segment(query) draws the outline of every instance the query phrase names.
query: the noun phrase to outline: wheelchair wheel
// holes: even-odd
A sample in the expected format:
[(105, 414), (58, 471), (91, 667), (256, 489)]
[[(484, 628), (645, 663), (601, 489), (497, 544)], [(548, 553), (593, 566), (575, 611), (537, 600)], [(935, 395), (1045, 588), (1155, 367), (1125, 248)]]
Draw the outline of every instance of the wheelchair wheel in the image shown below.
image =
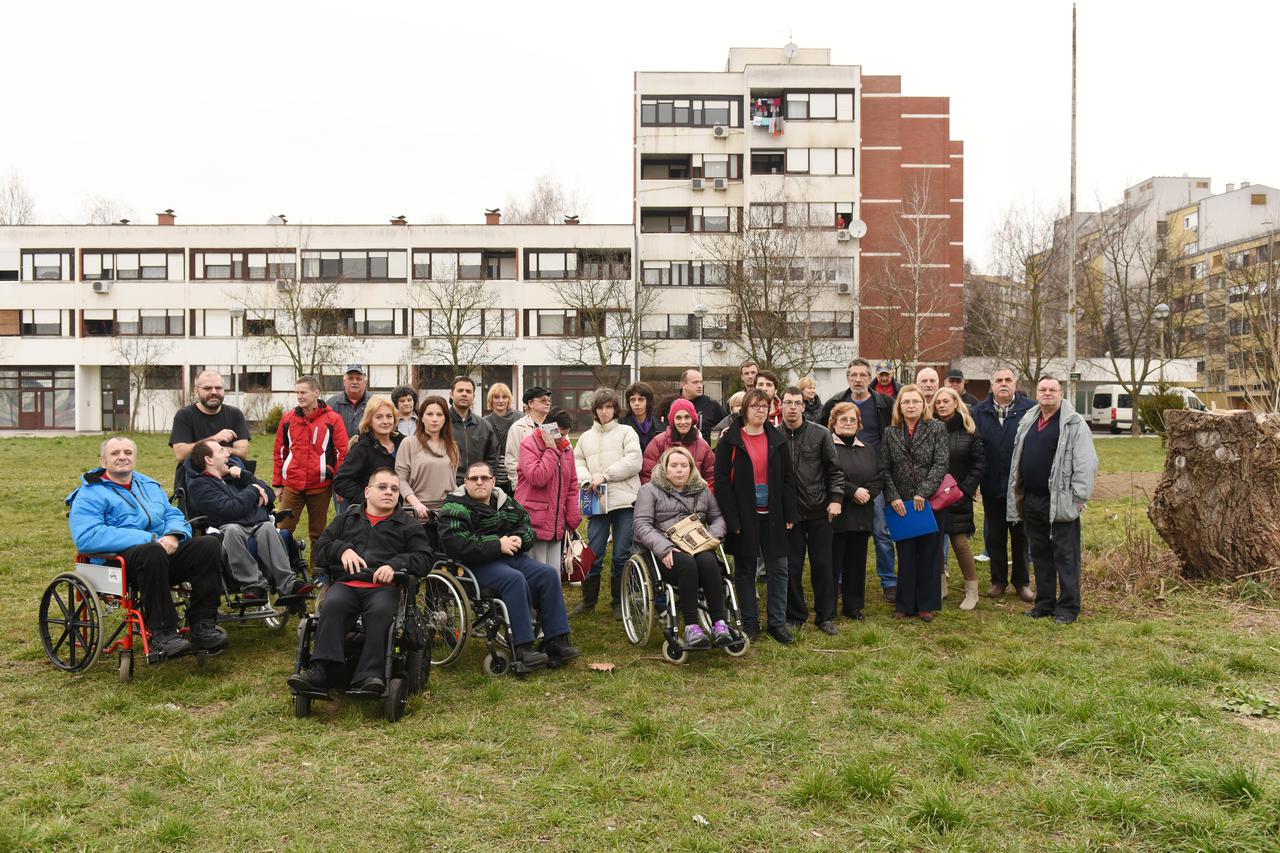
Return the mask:
[(394, 678), (387, 684), (387, 690), (384, 700), (384, 720), (393, 723), (399, 721), (403, 715), (407, 699), (405, 679), (400, 678)]
[(118, 653), (118, 678), (121, 683), (126, 683), (132, 680), (134, 673), (134, 656), (132, 650), (121, 649)]
[(295, 718), (301, 719), (310, 716), (312, 697), (310, 695), (298, 693), (293, 696)]
[(628, 562), (625, 569), (622, 584), (622, 609), (624, 628), (629, 642), (635, 645), (643, 645), (648, 641), (654, 622), (654, 599), (649, 567), (646, 563), (647, 557), (641, 554), (635, 554)]
[(506, 651), (498, 651), (487, 653), (483, 660), (482, 666), (485, 674), (494, 677), (505, 675), (510, 670), (511, 662), (509, 655)]
[(674, 664), (681, 665), (687, 663), (690, 656), (689, 652), (680, 646), (678, 642), (668, 640), (664, 640), (662, 646), (662, 655), (664, 659)]
[(287, 608), (282, 611), (276, 611), (268, 605), (263, 606), (274, 611), (275, 615), (265, 617), (263, 620), (265, 626), (274, 631), (282, 630), (289, 623), (290, 612)]
[(460, 582), (450, 574), (433, 571), (426, 576), (420, 586), (421, 603), (419, 609), (423, 623), (435, 632), (436, 641), (433, 645), (431, 661), (433, 666), (446, 666), (454, 662), (460, 655), (471, 627), (472, 619), (469, 600)]
[(405, 677), (406, 691), (407, 695), (413, 695), (425, 690), (429, 680), (430, 662), (422, 650), (413, 650), (406, 653), (405, 666)]
[(43, 646), (46, 654), (56, 668), (69, 672), (82, 672), (95, 662), (102, 648), (103, 608), (95, 590), (77, 574), (69, 572), (58, 575), (43, 592), (39, 609), (40, 631)]
[(750, 646), (750, 639), (745, 633), (740, 631), (740, 640), (737, 642), (724, 647), (727, 654), (733, 657), (741, 657), (745, 655)]

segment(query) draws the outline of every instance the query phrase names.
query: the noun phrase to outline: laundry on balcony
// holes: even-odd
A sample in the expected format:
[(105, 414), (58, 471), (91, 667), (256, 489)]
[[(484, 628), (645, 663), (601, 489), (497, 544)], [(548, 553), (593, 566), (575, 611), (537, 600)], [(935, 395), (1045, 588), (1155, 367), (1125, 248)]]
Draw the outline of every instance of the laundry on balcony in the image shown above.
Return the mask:
[(781, 136), (784, 132), (784, 124), (782, 102), (782, 97), (753, 98), (751, 126), (767, 129), (774, 136)]

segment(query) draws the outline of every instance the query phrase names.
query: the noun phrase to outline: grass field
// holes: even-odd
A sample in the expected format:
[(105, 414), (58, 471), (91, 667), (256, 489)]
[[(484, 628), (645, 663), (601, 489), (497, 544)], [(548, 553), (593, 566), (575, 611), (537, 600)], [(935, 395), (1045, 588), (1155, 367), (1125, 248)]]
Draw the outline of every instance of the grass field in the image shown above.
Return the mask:
[[(321, 704), (312, 719), (295, 720), (283, 679), (292, 667), (295, 631), (233, 626), (233, 648), (198, 671), (188, 659), (140, 670), (132, 684), (120, 685), (110, 664), (70, 677), (47, 665), (35, 630), (38, 594), (71, 557), (61, 500), (96, 455), (97, 439), (81, 438), (0, 440), (0, 473), (9, 502), (0, 548), (0, 840), (0, 850), (65, 848), (567, 850), (1273, 850), (1280, 849), (1280, 720), (1239, 717), (1220, 708), (1219, 688), (1245, 687), (1277, 700), (1280, 689), (1280, 614), (1274, 599), (1246, 606), (1209, 590), (1174, 594), (1159, 609), (1111, 606), (1086, 584), (1084, 617), (1069, 629), (1024, 618), (1012, 598), (961, 614), (954, 594), (936, 622), (893, 624), (877, 593), (863, 624), (843, 622), (835, 639), (808, 629), (794, 649), (763, 641), (742, 661), (708, 653), (679, 668), (660, 662), (657, 648), (632, 649), (606, 610), (573, 625), (584, 662), (523, 680), (485, 678), (474, 648), (452, 669), (432, 671), (429, 693), (414, 698), (402, 723), (386, 725), (374, 703)], [(1106, 471), (1159, 470), (1158, 441), (1109, 438), (1098, 442)], [(1094, 550), (1119, 542), (1126, 499), (1089, 508), (1085, 543)], [(173, 467), (161, 437), (142, 438), (141, 468), (166, 483)], [(613, 673), (588, 672), (586, 661), (613, 661)]]

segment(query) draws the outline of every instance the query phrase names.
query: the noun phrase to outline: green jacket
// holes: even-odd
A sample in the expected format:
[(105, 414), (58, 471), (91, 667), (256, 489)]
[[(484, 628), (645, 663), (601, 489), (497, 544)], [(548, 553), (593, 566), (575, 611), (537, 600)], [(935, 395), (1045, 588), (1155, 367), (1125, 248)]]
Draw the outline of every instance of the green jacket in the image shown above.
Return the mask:
[(487, 504), (477, 501), (466, 494), (465, 487), (460, 487), (449, 494), (439, 512), (438, 528), (442, 548), (449, 557), (465, 564), (481, 564), (503, 559), (500, 542), (502, 536), (516, 535), (522, 539), (521, 553), (534, 545), (535, 535), (528, 513), (515, 500), (497, 487)]

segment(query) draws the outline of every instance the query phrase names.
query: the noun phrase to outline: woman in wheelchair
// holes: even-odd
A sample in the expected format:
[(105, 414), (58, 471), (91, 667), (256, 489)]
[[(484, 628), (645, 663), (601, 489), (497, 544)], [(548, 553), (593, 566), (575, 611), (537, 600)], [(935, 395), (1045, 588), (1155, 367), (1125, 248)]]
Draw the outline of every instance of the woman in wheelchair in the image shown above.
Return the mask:
[(315, 564), (333, 579), (322, 602), (310, 667), (288, 679), (289, 686), (298, 693), (328, 695), (346, 658), (344, 644), (358, 617), (364, 622), (364, 644), (350, 682), (350, 693), (381, 695), (386, 687), (382, 677), (386, 660), (388, 631), (399, 604), (399, 592), (391, 582), (395, 572), (407, 572), (423, 577), (430, 569), (430, 552), (426, 533), (422, 525), (398, 509), (400, 501), (399, 480), (393, 469), (381, 468), (371, 474), (364, 490), (364, 503), (351, 505), (330, 523), (316, 544)]
[[(636, 545), (653, 553), (665, 581), (674, 583), (678, 591), (678, 601), (685, 626), (684, 645), (695, 650), (730, 645), (734, 639), (726, 622), (725, 590), (715, 550), (707, 550), (692, 556), (677, 548), (665, 531), (682, 519), (695, 514), (717, 540), (725, 535), (725, 525), (719, 507), (706, 482), (698, 471), (692, 454), (685, 447), (675, 446), (665, 451), (652, 471), (649, 483), (641, 487), (635, 505), (633, 537)], [(699, 589), (704, 597), (712, 624), (712, 637), (708, 637), (699, 624), (698, 611)]]

